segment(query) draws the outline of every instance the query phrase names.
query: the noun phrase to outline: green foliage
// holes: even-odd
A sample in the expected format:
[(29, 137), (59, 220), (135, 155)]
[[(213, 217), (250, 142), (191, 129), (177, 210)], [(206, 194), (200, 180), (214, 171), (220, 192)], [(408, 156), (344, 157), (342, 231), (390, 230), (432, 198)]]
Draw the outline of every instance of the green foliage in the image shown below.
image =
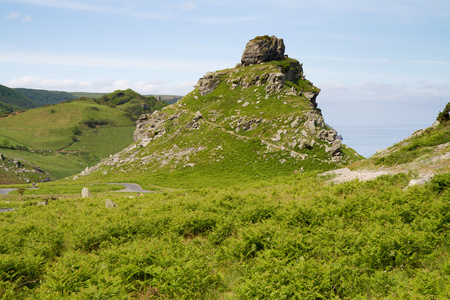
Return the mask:
[(43, 106), (48, 105), (55, 104), (66, 101), (75, 99), (76, 97), (70, 93), (65, 92), (61, 91), (53, 91), (33, 89), (19, 88), (15, 88), (14, 90), (25, 96), (30, 99), (38, 105), (36, 106)]
[(449, 122), (450, 120), (450, 102), (448, 102), (445, 107), (443, 111), (441, 113), (440, 111), (436, 120), (440, 122)]
[[(27, 190), (25, 203), (19, 198), (13, 201), (16, 211), (0, 214), (0, 297), (17, 297), (27, 299), (108, 299), (146, 298), (189, 299), (323, 299), (445, 299), (449, 297), (450, 261), (448, 257), (450, 220), (448, 173), (438, 175), (427, 185), (404, 189), (410, 179), (409, 175), (382, 176), (372, 181), (332, 185), (322, 182), (309, 172), (254, 183), (212, 189), (208, 188), (148, 194), (141, 197), (111, 193), (107, 185), (88, 186), (95, 197), (82, 199), (78, 196), (52, 197), (47, 206), (32, 205), (43, 197), (35, 198), (27, 192), (40, 193), (79, 192), (83, 186), (74, 182), (41, 184), (38, 190)], [(104, 198), (111, 199), (119, 206), (115, 209), (105, 209)]]
[(14, 90), (0, 84), (0, 112), (8, 112), (17, 111), (23, 109), (28, 109), (33, 108), (38, 106), (36, 103), (22, 94)]
[(392, 150), (385, 154), (378, 156), (374, 156), (372, 159), (376, 165), (382, 165), (391, 166), (397, 164), (402, 164), (410, 162), (419, 157), (432, 153), (436, 149), (433, 147), (450, 142), (450, 126), (448, 122), (447, 124), (442, 124), (436, 128), (431, 127), (408, 139), (392, 147)]

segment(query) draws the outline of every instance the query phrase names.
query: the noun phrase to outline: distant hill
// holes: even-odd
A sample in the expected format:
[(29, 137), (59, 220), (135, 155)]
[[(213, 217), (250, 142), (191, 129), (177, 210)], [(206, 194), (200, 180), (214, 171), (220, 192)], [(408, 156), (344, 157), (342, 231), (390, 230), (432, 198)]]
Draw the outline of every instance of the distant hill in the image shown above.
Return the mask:
[(62, 91), (52, 91), (36, 89), (19, 88), (15, 88), (14, 90), (25, 96), (30, 99), (40, 107), (45, 105), (54, 104), (66, 101), (75, 99), (76, 98), (73, 94)]
[(165, 101), (159, 100), (154, 96), (145, 96), (141, 95), (130, 89), (125, 90), (118, 90), (112, 93), (107, 94), (93, 100), (96, 102), (103, 105), (108, 105), (114, 107), (120, 107), (123, 111), (127, 113), (132, 120), (136, 120), (141, 115), (145, 113), (151, 113), (156, 110), (158, 110), (169, 104)]
[(34, 102), (34, 101), (15, 90), (2, 85), (0, 85), (0, 114), (10, 112), (38, 107), (38, 104)]

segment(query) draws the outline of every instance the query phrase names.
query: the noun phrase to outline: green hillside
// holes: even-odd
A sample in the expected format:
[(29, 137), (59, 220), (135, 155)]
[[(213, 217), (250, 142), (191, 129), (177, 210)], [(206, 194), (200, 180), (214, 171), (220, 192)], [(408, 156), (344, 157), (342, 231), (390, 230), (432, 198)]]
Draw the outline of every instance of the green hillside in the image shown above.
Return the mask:
[[(273, 61), (261, 64), (217, 71), (206, 76), (212, 82), (214, 89), (203, 96), (199, 86), (175, 104), (166, 107), (142, 120), (138, 124), (138, 133), (136, 147), (131, 147), (85, 172), (91, 175), (88, 180), (117, 181), (130, 180), (144, 184), (150, 183), (159, 186), (175, 187), (212, 186), (264, 179), (291, 174), (303, 170), (327, 170), (362, 159), (357, 153), (344, 145), (335, 156), (325, 150), (331, 146), (331, 142), (318, 137), (322, 134), (328, 134), (332, 129), (326, 126), (319, 109), (314, 108), (315, 104), (304, 95), (317, 95), (320, 90), (300, 75), (300, 63), (293, 59)], [(298, 73), (298, 77), (286, 81), (279, 92), (267, 92), (271, 86), (268, 78), (280, 73)], [(202, 115), (196, 121), (195, 118), (197, 111)]]
[[(250, 41), (237, 68), (206, 73), (192, 92), (176, 103), (140, 117), (135, 126), (117, 125), (130, 120), (120, 107), (133, 101), (113, 107), (121, 97), (134, 94), (129, 91), (116, 91), (106, 107), (91, 100), (77, 101), (28, 111), (13, 117), (29, 114), (30, 118), (0, 119), (9, 131), (7, 145), (21, 146), (12, 137), (18, 137), (23, 145), (21, 153), (37, 158), (63, 173), (65, 156), (67, 164), (86, 163), (94, 153), (106, 158), (76, 176), (38, 185), (38, 189), (21, 189), (0, 197), (0, 299), (450, 299), (450, 178), (449, 103), (431, 127), (417, 132), (405, 140), (366, 160), (338, 140), (335, 131), (326, 125), (316, 100), (320, 90), (304, 77), (301, 63), (284, 55), (284, 45), (281, 39), (265, 36)], [(134, 142), (118, 153), (108, 157), (108, 145), (119, 144), (124, 137), (116, 130), (134, 128)], [(21, 121), (40, 128), (40, 140), (13, 130)], [(120, 183), (140, 183), (150, 193), (116, 192), (123, 188)], [(31, 144), (65, 149), (30, 151), (23, 150)], [(88, 187), (93, 196), (81, 198), (80, 191)], [(15, 162), (1, 157), (9, 169)], [(44, 134), (45, 128), (54, 130), (52, 136)], [(82, 120), (74, 124), (65, 119)], [(267, 56), (276, 60), (260, 61)]]
[(97, 104), (91, 100), (75, 101), (61, 103), (56, 105), (32, 109), (22, 113), (0, 118), (0, 141), (1, 151), (12, 156), (25, 159), (39, 166), (44, 170), (48, 172), (55, 178), (61, 178), (72, 175), (96, 163), (102, 159), (123, 149), (131, 143), (135, 125), (121, 109)]
[(0, 114), (7, 113), (24, 109), (28, 109), (33, 108), (39, 105), (33, 101), (22, 94), (14, 90), (0, 84)]
[(76, 97), (70, 93), (65, 92), (61, 91), (52, 91), (35, 89), (21, 88), (15, 88), (14, 90), (25, 96), (30, 99), (39, 106), (43, 106), (67, 101), (75, 99)]

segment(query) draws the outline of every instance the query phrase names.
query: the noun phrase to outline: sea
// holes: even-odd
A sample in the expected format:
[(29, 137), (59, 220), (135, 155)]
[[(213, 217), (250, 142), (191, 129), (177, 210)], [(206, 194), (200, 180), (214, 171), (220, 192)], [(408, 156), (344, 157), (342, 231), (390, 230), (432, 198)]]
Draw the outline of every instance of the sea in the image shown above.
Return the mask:
[(385, 149), (399, 142), (412, 135), (416, 131), (430, 126), (423, 126), (423, 124), (412, 124), (405, 126), (398, 127), (392, 126), (362, 127), (334, 127), (343, 138), (342, 143), (352, 148), (361, 155), (367, 158), (375, 154), (377, 150)]

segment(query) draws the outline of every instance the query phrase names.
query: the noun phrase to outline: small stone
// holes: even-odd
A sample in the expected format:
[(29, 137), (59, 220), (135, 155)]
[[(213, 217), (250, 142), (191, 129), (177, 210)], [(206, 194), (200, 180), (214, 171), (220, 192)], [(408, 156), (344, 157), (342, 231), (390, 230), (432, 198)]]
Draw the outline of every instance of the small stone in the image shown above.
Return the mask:
[(108, 199), (106, 199), (105, 202), (105, 207), (108, 208), (114, 208), (118, 207), (112, 200)]

